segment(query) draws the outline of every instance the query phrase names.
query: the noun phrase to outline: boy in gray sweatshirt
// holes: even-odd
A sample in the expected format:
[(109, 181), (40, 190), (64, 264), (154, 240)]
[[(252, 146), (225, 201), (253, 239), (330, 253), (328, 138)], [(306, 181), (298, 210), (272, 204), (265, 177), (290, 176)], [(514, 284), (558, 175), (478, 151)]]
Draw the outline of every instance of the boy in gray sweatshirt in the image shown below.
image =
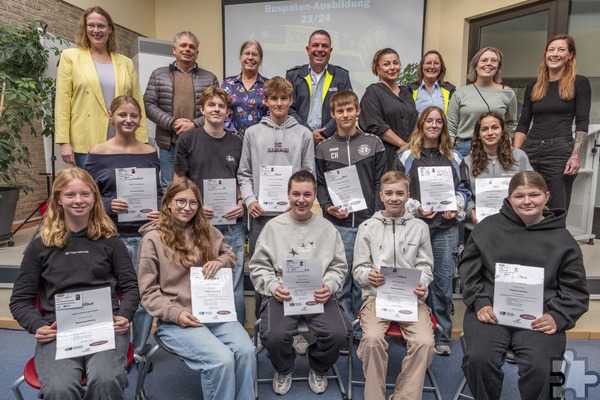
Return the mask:
[[(285, 395), (290, 389), (295, 355), (292, 345), (292, 336), (298, 333), (298, 323), (302, 316), (317, 339), (306, 351), (308, 362), (311, 369), (309, 375), (309, 384), (312, 391), (317, 394), (323, 393), (327, 387), (327, 372), (337, 361), (341, 349), (345, 348), (351, 327), (334, 296), (343, 283), (347, 268), (343, 244), (339, 233), (329, 221), (311, 211), (316, 195), (316, 180), (310, 172), (302, 170), (293, 174), (288, 183), (288, 198), (291, 210), (274, 218), (267, 223), (262, 232), (256, 245), (255, 253), (250, 262), (250, 276), (257, 292), (264, 296), (260, 314), (261, 319), (259, 328), (261, 340), (268, 351), (268, 356), (276, 371), (273, 380), (273, 390), (279, 395)], [(304, 315), (285, 315), (284, 303), (293, 301), (292, 294), (283, 284), (283, 265), (289, 260), (320, 260), (322, 271), (322, 286), (314, 291), (314, 303), (323, 303), (323, 313)]]

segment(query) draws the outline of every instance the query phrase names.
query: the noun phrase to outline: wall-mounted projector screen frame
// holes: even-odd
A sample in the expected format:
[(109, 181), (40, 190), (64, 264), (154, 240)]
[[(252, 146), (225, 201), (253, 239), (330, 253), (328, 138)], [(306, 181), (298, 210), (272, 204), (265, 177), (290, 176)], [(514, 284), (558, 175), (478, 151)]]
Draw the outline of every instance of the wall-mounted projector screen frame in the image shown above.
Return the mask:
[(277, 75), (284, 76), (287, 68), (308, 63), (306, 48), (310, 34), (317, 29), (325, 29), (331, 34), (333, 50), (330, 63), (349, 69), (354, 90), (361, 96), (368, 85), (378, 80), (371, 72), (371, 61), (376, 50), (390, 46), (399, 53), (402, 65), (419, 61), (423, 52), (424, 23), (426, 0), (303, 0), (287, 1), (223, 0), (224, 77), (240, 73), (239, 52), (241, 44), (248, 39), (258, 40), (263, 47), (264, 57), (260, 73), (268, 78)]

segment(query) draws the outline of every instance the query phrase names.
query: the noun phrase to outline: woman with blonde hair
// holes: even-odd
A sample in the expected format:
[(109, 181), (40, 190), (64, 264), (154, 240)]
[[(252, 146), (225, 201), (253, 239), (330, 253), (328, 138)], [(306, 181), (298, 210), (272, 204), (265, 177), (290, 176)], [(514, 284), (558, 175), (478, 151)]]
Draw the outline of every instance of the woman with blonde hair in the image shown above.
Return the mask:
[[(549, 205), (552, 208), (562, 208), (568, 210), (574, 181), (580, 168), (580, 153), (584, 150), (587, 137), (591, 104), (591, 87), (588, 78), (576, 74), (576, 51), (574, 39), (570, 35), (560, 34), (549, 39), (538, 70), (537, 80), (526, 87), (521, 115), (514, 142), (515, 148), (522, 148), (527, 154), (534, 169), (542, 175), (547, 183), (551, 194)], [(573, 138), (572, 124), (575, 123), (575, 138)]]
[(147, 224), (139, 230), (143, 235), (139, 253), (139, 281), (142, 305), (150, 315), (158, 318), (157, 333), (166, 345), (183, 359), (190, 368), (201, 372), (204, 399), (246, 400), (254, 399), (253, 381), (255, 375), (254, 348), (247, 333), (239, 322), (212, 323), (197, 318), (192, 312), (190, 268), (194, 266), (201, 267), (205, 278), (212, 278), (220, 268), (234, 268), (235, 256), (221, 233), (207, 221), (203, 211), (200, 191), (193, 181), (185, 177), (178, 177), (169, 185), (163, 197), (158, 220)]
[[(139, 230), (149, 219), (156, 220), (159, 214), (158, 210), (162, 194), (162, 188), (160, 184), (160, 162), (155, 148), (138, 140), (135, 135), (140, 125), (142, 116), (141, 106), (136, 99), (130, 96), (123, 95), (117, 97), (112, 101), (109, 112), (109, 120), (115, 131), (115, 137), (91, 148), (87, 157), (85, 166), (87, 171), (94, 177), (100, 191), (105, 210), (116, 225), (120, 238), (126, 246), (134, 266), (137, 272), (137, 255), (141, 236)], [(132, 211), (127, 201), (117, 196), (117, 170), (125, 170), (132, 171), (139, 175), (143, 172), (148, 172), (155, 176), (157, 200), (150, 212), (146, 211), (141, 220), (129, 221), (119, 221), (119, 216)], [(152, 318), (140, 306), (134, 315), (132, 337), (135, 353), (144, 356), (150, 351), (150, 345), (146, 343), (152, 328)]]
[[(100, 194), (91, 176), (81, 168), (69, 168), (60, 172), (55, 180), (40, 235), (26, 251), (14, 287), (10, 302), (11, 312), (20, 325), (34, 335), (37, 340), (35, 355), (35, 366), (41, 385), (40, 398), (55, 399), (125, 399), (123, 390), (128, 386), (126, 366), (127, 358), (129, 323), (139, 303), (139, 294), (135, 272), (125, 246), (119, 239), (113, 223), (104, 211)], [(115, 335), (115, 348), (90, 355), (57, 360), (55, 295), (65, 293), (95, 289), (110, 287)], [(87, 391), (79, 384), (84, 370), (87, 376)], [(40, 311), (35, 307), (38, 298)], [(117, 299), (117, 290), (122, 295)]]
[[(429, 228), (434, 260), (433, 281), (430, 285), (427, 304), (432, 310), (443, 332), (436, 334), (435, 352), (440, 355), (450, 355), (450, 342), (452, 330), (451, 312), (452, 308), (452, 280), (454, 269), (454, 259), (453, 254), (458, 246), (459, 236), (459, 228), (456, 222), (464, 219), (464, 209), (470, 197), (470, 193), (466, 186), (466, 168), (461, 155), (453, 149), (443, 109), (436, 106), (430, 106), (425, 109), (418, 118), (417, 125), (409, 141), (402, 149), (396, 160), (396, 169), (406, 174), (410, 180), (411, 204), (407, 205), (407, 210), (414, 209)], [(432, 167), (448, 169), (452, 177), (455, 194), (457, 209), (436, 212), (430, 207), (421, 203), (421, 186), (419, 170)]]
[(475, 54), (469, 63), (467, 79), (471, 84), (458, 89), (450, 100), (447, 112), (448, 127), (455, 149), (464, 157), (468, 155), (476, 121), (482, 113), (494, 111), (504, 118), (509, 133), (514, 132), (517, 120), (517, 103), (515, 94), (512, 89), (502, 83), (501, 71), (502, 67), (502, 54), (499, 49), (492, 47), (484, 47)]
[[(79, 22), (76, 43), (78, 47), (66, 49), (62, 52), (58, 68), (56, 87), (55, 119), (56, 143), (60, 144), (61, 157), (63, 161), (83, 168), (88, 151), (95, 145), (114, 137), (114, 131), (108, 122), (108, 113), (112, 100), (119, 95), (129, 95), (135, 97), (139, 104), (144, 104), (138, 78), (131, 59), (117, 52), (117, 46), (115, 26), (109, 14), (102, 7), (94, 6), (85, 10)], [(142, 107), (140, 127), (135, 134), (139, 141), (147, 142), (146, 116)]]

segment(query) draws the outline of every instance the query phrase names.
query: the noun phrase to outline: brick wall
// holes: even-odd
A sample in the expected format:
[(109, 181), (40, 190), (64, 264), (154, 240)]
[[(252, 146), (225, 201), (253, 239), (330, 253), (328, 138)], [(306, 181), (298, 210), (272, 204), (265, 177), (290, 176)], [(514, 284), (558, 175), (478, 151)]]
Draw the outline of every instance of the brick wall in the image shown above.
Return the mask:
[[(70, 41), (74, 41), (78, 22), (83, 10), (70, 4), (57, 0), (1, 0), (0, 5), (0, 21), (15, 26), (22, 26), (24, 19), (42, 20), (48, 25), (47, 32), (62, 37)], [(26, 135), (25, 143), (29, 150), (32, 157), (32, 165), (27, 168), (30, 174), (38, 179), (38, 184), (33, 184), (34, 192), (27, 195), (21, 192), (14, 221), (23, 220), (37, 207), (37, 203), (46, 198), (46, 179), (37, 175), (41, 172), (45, 172), (44, 147), (42, 138)], [(130, 47), (140, 34), (118, 25), (117, 30), (119, 45), (119, 52), (126, 55), (130, 55)], [(42, 127), (38, 123), (38, 128)]]

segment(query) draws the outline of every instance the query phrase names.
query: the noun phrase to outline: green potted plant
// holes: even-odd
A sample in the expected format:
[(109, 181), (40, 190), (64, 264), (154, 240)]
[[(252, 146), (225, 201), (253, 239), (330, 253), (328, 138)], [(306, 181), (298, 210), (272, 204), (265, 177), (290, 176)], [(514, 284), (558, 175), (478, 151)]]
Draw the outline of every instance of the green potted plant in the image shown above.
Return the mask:
[(417, 73), (418, 63), (409, 63), (403, 68), (396, 82), (398, 85), (403, 87), (415, 82), (417, 79)]
[[(42, 77), (48, 65), (49, 50), (40, 43), (40, 37), (55, 40), (42, 29), (46, 25), (41, 21), (26, 20), (23, 27), (14, 27), (0, 22), (0, 83), (1, 87), (0, 108), (0, 216), (0, 242), (5, 241), (11, 236), (11, 228), (20, 189), (29, 194), (33, 189), (29, 184), (36, 181), (24, 167), (31, 165), (30, 153), (23, 141), (24, 135), (37, 135), (40, 131), (44, 135), (49, 135), (53, 129), (53, 114), (44, 110), (51, 110), (53, 79)], [(40, 120), (42, 128), (39, 127)]]

